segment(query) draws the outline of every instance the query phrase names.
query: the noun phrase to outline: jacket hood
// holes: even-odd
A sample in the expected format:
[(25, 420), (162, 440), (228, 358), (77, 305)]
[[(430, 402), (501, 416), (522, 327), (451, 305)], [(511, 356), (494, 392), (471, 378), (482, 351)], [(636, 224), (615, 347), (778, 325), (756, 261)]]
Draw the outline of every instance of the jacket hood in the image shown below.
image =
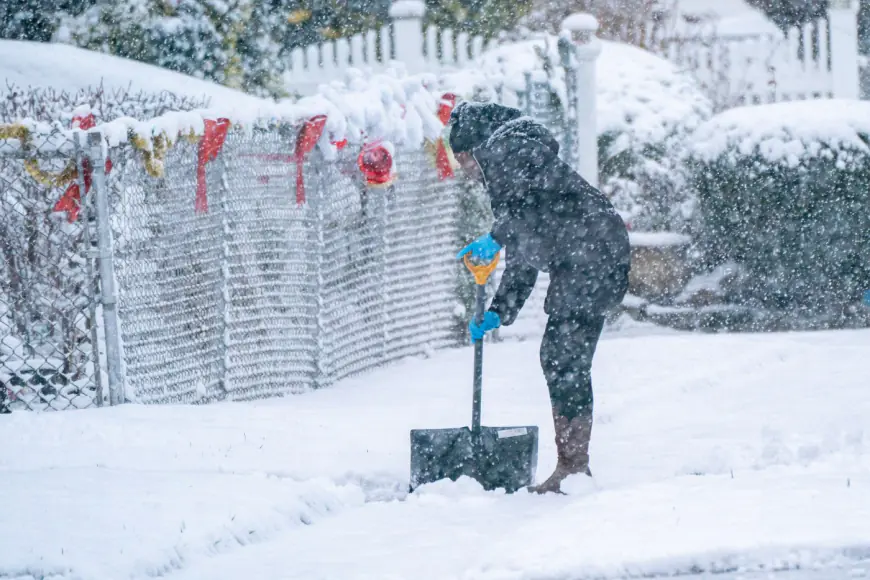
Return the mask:
[(552, 170), (553, 164), (558, 160), (559, 144), (548, 129), (529, 117), (521, 117), (505, 123), (493, 132), (485, 142), (476, 148), (473, 152), (488, 184), (495, 185), (526, 182), (535, 182)]
[(453, 109), (450, 119), (449, 144), (454, 153), (471, 151), (483, 144), (501, 127), (507, 122), (521, 117), (521, 113), (518, 109), (494, 103), (462, 102)]

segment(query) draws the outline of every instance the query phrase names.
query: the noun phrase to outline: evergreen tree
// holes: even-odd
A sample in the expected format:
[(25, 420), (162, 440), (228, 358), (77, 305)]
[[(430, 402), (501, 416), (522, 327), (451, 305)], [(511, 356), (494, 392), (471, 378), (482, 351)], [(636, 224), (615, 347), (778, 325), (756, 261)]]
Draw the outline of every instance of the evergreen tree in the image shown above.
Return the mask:
[(456, 31), (463, 31), (473, 35), (482, 35), (486, 38), (495, 37), (499, 32), (514, 28), (519, 21), (528, 14), (532, 6), (532, 0), (425, 0), (427, 9), (427, 22), (446, 28), (450, 28)]
[(229, 59), (223, 47), (223, 38), (211, 19), (218, 14), (216, 10), (209, 10), (209, 2), (191, 1), (180, 2), (175, 6), (162, 0), (100, 0), (82, 15), (65, 22), (70, 40), (78, 46), (144, 62), (223, 84)]
[(94, 0), (1, 0), (0, 5), (0, 38), (46, 42), (50, 40), (54, 34), (60, 20), (65, 14), (79, 14), (92, 5)]

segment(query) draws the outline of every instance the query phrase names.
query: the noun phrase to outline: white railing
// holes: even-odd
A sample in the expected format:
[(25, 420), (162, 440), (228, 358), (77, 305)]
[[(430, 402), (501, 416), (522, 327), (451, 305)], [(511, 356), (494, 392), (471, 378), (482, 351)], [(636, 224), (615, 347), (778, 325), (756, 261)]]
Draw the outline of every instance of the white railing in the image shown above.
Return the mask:
[(353, 36), (295, 49), (290, 56), (289, 69), (284, 75), (286, 87), (302, 95), (313, 94), (319, 85), (336, 80), (343, 80), (346, 70), (351, 67), (375, 73), (380, 72), (391, 66), (401, 66), (409, 75), (426, 72), (437, 73), (446, 69), (463, 67), (476, 60), (488, 47), (482, 36), (472, 36), (465, 32), (456, 33), (451, 29), (440, 29), (434, 26), (424, 28), (423, 21), (426, 6), (418, 0), (400, 0), (393, 3), (390, 10), (392, 25)]
[(832, 1), (826, 18), (811, 22), (783, 33), (774, 27), (767, 33), (736, 34), (731, 32), (718, 34), (714, 26), (704, 34), (681, 35), (651, 41), (650, 48), (691, 72), (720, 109), (741, 105), (820, 98), (846, 98), (855, 99), (860, 98), (857, 32), (857, 6), (850, 0)]
[[(735, 34), (734, 30), (717, 31), (716, 22), (681, 29), (670, 36), (652, 24), (636, 32), (644, 37), (643, 45), (693, 73), (719, 109), (746, 104), (817, 98), (859, 98), (857, 26), (857, 8), (855, 0), (832, 0), (827, 17), (783, 34), (771, 24), (768, 32), (756, 25), (750, 34)], [(287, 88), (302, 95), (314, 94), (320, 84), (343, 79), (349, 67), (379, 72), (391, 66), (399, 66), (411, 74), (466, 67), (490, 47), (481, 37), (423, 25), (425, 6), (420, 0), (398, 0), (391, 5), (391, 25), (355, 36), (297, 49), (292, 53), (285, 79)]]

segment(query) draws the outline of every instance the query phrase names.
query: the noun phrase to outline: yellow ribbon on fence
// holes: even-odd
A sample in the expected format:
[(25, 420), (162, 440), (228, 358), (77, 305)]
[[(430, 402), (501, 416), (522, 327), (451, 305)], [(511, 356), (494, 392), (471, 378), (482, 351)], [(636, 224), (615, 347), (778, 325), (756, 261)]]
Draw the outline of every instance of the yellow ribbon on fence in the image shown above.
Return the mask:
[[(135, 148), (142, 153), (145, 168), (147, 173), (153, 177), (160, 178), (164, 176), (164, 161), (166, 154), (173, 144), (173, 140), (164, 132), (150, 138), (151, 144), (149, 148), (147, 139), (135, 133), (130, 133), (130, 141)], [(199, 138), (192, 130), (185, 134), (179, 133), (178, 137), (183, 138), (189, 142), (194, 144), (198, 142)]]
[(62, 171), (58, 173), (49, 172), (41, 169), (36, 159), (26, 159), (24, 163), (25, 170), (33, 179), (42, 185), (48, 187), (65, 187), (75, 180), (78, 176), (77, 166), (75, 160), (69, 161)]
[[(24, 161), (23, 165), (28, 174), (38, 183), (47, 187), (65, 187), (77, 178), (78, 173), (75, 160), (70, 160), (61, 172), (54, 173), (41, 169), (36, 158), (29, 158)], [(0, 140), (13, 139), (18, 140), (21, 144), (22, 150), (27, 151), (31, 146), (31, 140), (30, 130), (22, 124), (0, 125)]]
[(30, 135), (29, 129), (25, 126), (21, 124), (9, 124), (5, 125), (0, 125), (0, 140), (13, 139), (18, 139), (24, 148), (29, 141)]

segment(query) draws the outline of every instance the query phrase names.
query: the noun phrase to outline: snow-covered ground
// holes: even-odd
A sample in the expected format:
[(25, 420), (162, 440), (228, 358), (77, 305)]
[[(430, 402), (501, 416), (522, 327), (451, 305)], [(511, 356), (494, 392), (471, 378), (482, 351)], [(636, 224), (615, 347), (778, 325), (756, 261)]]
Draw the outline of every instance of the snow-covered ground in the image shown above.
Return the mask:
[[(182, 579), (387, 579), (432, 580), (583, 579), (763, 568), (826, 567), (824, 571), (785, 578), (824, 579), (870, 576), (870, 400), (867, 377), (870, 330), (797, 334), (729, 335), (664, 334), (609, 332), (602, 341), (595, 366), (596, 422), (591, 452), (596, 485), (562, 497), (485, 493), (470, 481), (434, 484), (407, 496), (410, 428), (465, 425), (469, 418), (472, 348), (451, 349), (364, 375), (322, 391), (280, 400), (200, 406), (137, 406), (46, 414), (18, 413), (0, 417), (0, 488), (4, 493), (0, 523), (0, 578), (118, 579), (162, 575)], [(538, 364), (537, 339), (488, 345), (485, 357), (484, 424), (538, 424), (541, 428), (539, 477), (546, 477), (556, 461), (547, 395)], [(767, 573), (716, 577), (763, 578)]]

